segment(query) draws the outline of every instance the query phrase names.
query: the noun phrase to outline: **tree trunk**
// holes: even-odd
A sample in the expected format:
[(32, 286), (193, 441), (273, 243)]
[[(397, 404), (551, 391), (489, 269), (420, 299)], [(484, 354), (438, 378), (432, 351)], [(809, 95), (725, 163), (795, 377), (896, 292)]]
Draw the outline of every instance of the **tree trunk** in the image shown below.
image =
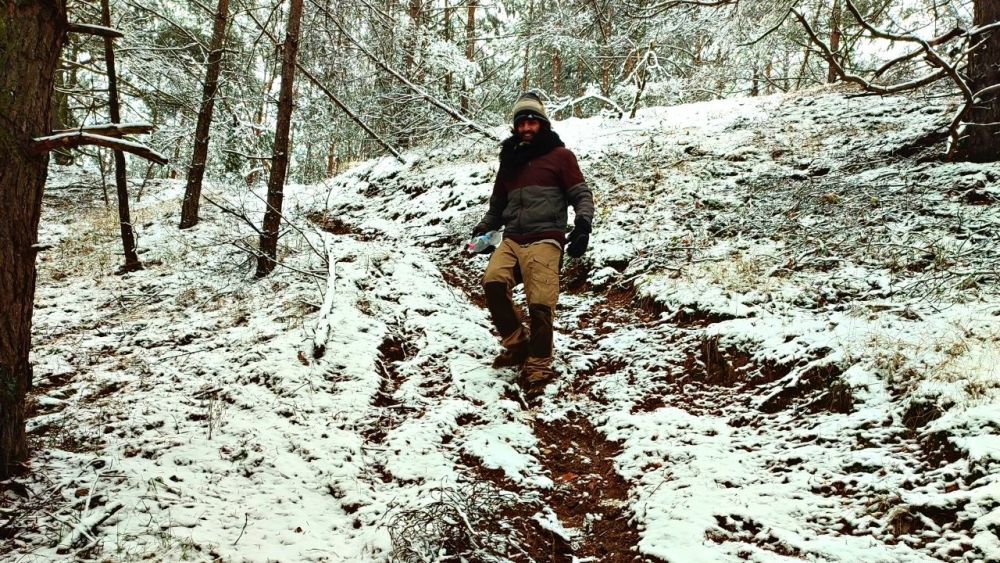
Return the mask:
[(209, 145), (209, 137), (224, 50), (225, 32), (228, 16), (229, 0), (219, 0), (216, 13), (201, 106), (199, 111), (195, 135), (193, 154), (188, 174), (179, 228), (184, 229), (192, 227), (198, 223), (200, 198)]
[(273, 271), (276, 265), (277, 244), (280, 226), (284, 184), (288, 165), (288, 156), (291, 118), (293, 107), (293, 87), (299, 38), (300, 23), (303, 9), (303, 0), (291, 0), (282, 60), (281, 81), (279, 92), (278, 110), (271, 170), (268, 183), (267, 203), (260, 240), (260, 252), (256, 273), (257, 278), (266, 276)]
[(48, 154), (30, 154), (28, 148), (31, 138), (49, 133), (54, 75), (67, 26), (64, 0), (25, 2), (14, 0), (4, 0), (0, 7), (4, 13), (0, 23), (0, 90), (0, 158), (0, 206), (4, 216), (0, 224), (0, 480), (17, 472), (28, 456), (25, 428), (25, 396), (31, 385), (31, 367), (29, 363), (33, 302), (36, 279), (35, 258), (38, 226), (48, 161)]
[(764, 74), (764, 78), (766, 82), (765, 87), (765, 91), (766, 95), (770, 95), (774, 93), (774, 88), (772, 78), (774, 68), (773, 67), (773, 59), (769, 59), (765, 68)]
[[(64, 65), (56, 73), (56, 86), (54, 91), (52, 117), (52, 129), (70, 129), (77, 125), (69, 105), (69, 96), (68, 91), (76, 87), (77, 83), (76, 79), (78, 67), (74, 65)], [(73, 152), (67, 149), (55, 151), (53, 155), (56, 164), (65, 166), (73, 164), (75, 160)], [(75, 61), (77, 55), (75, 46), (67, 58), (71, 61)]]
[[(582, 56), (579, 56), (577, 60), (577, 88), (576, 95), (578, 98), (583, 97), (585, 92), (586, 76), (586, 67)], [(574, 104), (574, 116), (578, 118), (582, 118), (584, 117), (581, 105), (579, 104)]]
[(809, 67), (808, 67), (811, 50), (808, 45), (804, 48), (803, 59), (799, 71), (799, 73), (795, 80), (794, 90), (798, 90), (802, 88), (803, 82)]
[[(1000, 159), (1000, 92), (994, 91), (981, 96), (964, 118), (967, 125), (959, 142), (956, 153), (957, 158), (977, 162), (992, 162)], [(979, 92), (985, 88), (1000, 84), (1000, 29), (995, 29), (988, 34), (981, 34), (973, 38), (973, 42), (983, 42), (969, 56), (969, 72), (970, 86), (973, 92)], [(1000, 21), (1000, 3), (995, 0), (975, 0), (973, 25), (977, 28)]]
[[(838, 56), (842, 34), (841, 27), (841, 4), (840, 0), (834, 0), (830, 20), (830, 49), (834, 54), (835, 58), (842, 60), (844, 58)], [(827, 82), (832, 84), (837, 81), (838, 77), (835, 65), (831, 62), (828, 66), (828, 71)]]
[(339, 167), (339, 163), (336, 150), (336, 143), (331, 143), (328, 148), (327, 161), (326, 177), (329, 178), (333, 177), (338, 171)]
[[(135, 248), (135, 238), (130, 216), (126, 171), (126, 163), (124, 152), (116, 150), (114, 154), (115, 164), (115, 175), (117, 190), (121, 238), (122, 238), (125, 263), (119, 270), (119, 274), (143, 269)], [(120, 123), (121, 121), (113, 43), (113, 39), (105, 36), (104, 41), (105, 56), (108, 78), (108, 89), (111, 123)], [(101, 0), (102, 24), (106, 27), (111, 27), (109, 0)]]
[(562, 62), (559, 51), (558, 49), (554, 49), (552, 57), (552, 95), (559, 95), (561, 86)]
[(407, 76), (416, 78), (418, 82), (422, 82), (422, 78), (418, 76), (414, 77), (414, 67), (421, 61), (417, 54), (422, 45), (422, 41), (420, 36), (422, 24), (422, 7), (421, 0), (409, 0), (407, 10), (411, 23), (411, 28), (404, 51), (404, 68)]
[(531, 54), (532, 32), (534, 25), (533, 17), (534, 7), (534, 0), (529, 0), (527, 35), (524, 41), (524, 56), (522, 77), (520, 90), (523, 92), (529, 90), (531, 83)]
[[(476, 13), (478, 0), (469, 0), (467, 11), (467, 17), (465, 30), (466, 32), (466, 47), (465, 54), (468, 61), (473, 61), (475, 56), (475, 45)], [(464, 83), (461, 98), (461, 110), (463, 114), (469, 113), (471, 93), (469, 89), (469, 83)]]
[[(450, 0), (445, 0), (444, 10), (443, 14), (444, 20), (443, 32), (445, 42), (450, 45), (453, 40), (452, 23), (452, 19), (454, 8)], [(445, 95), (449, 103), (453, 103), (452, 95), (453, 81), (453, 73), (449, 71), (444, 75), (445, 89)]]

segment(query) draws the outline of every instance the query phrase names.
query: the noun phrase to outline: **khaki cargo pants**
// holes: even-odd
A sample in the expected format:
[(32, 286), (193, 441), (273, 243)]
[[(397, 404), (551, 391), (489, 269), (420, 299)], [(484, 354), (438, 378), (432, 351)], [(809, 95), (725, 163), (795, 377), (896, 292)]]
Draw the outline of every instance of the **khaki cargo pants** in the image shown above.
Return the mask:
[[(543, 241), (522, 245), (505, 238), (491, 256), (483, 278), (483, 285), (487, 304), (495, 326), (503, 340), (502, 344), (508, 348), (528, 342), (529, 362), (540, 360), (551, 362), (553, 337), (553, 317), (559, 294), (559, 271), (562, 253), (562, 247), (554, 241)], [(526, 330), (512, 300), (512, 288), (523, 280), (528, 305), (530, 330)]]

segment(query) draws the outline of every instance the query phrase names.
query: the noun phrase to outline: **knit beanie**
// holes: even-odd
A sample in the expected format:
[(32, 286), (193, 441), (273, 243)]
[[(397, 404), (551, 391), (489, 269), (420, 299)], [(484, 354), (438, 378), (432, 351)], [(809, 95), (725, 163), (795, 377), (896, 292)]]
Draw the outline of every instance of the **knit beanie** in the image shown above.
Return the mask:
[(514, 127), (522, 120), (532, 118), (548, 124), (550, 123), (543, 104), (541, 100), (537, 94), (533, 92), (525, 92), (520, 95), (514, 105), (512, 111), (512, 119)]

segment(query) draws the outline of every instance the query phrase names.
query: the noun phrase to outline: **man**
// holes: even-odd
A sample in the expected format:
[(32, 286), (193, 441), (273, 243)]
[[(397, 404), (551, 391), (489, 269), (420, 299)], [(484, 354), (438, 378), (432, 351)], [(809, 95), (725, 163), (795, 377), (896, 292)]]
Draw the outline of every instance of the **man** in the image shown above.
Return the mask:
[[(520, 383), (532, 397), (556, 376), (552, 366), (553, 342), (553, 317), (559, 293), (559, 274), (566, 237), (567, 207), (572, 204), (575, 212), (575, 222), (565, 250), (572, 257), (580, 258), (587, 249), (594, 211), (593, 196), (582, 175), (575, 156), (552, 130), (542, 102), (536, 94), (530, 92), (521, 95), (513, 106), (513, 135), (502, 142), (499, 167), (487, 213), (473, 231), (473, 237), (503, 227), (503, 240), (492, 254), (483, 279), (486, 301), (495, 326), (502, 340), (503, 350), (493, 363), (494, 367), (522, 366)], [(525, 327), (512, 302), (512, 288), (523, 279), (530, 324)]]

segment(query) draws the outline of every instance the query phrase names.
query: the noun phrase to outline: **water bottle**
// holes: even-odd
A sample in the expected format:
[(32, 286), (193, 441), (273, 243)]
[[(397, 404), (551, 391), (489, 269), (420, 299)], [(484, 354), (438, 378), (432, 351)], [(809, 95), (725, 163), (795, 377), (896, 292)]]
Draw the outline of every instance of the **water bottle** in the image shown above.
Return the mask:
[(479, 253), (491, 246), (498, 246), (502, 239), (502, 234), (498, 231), (494, 230), (473, 238), (471, 239), (466, 248), (469, 253)]

